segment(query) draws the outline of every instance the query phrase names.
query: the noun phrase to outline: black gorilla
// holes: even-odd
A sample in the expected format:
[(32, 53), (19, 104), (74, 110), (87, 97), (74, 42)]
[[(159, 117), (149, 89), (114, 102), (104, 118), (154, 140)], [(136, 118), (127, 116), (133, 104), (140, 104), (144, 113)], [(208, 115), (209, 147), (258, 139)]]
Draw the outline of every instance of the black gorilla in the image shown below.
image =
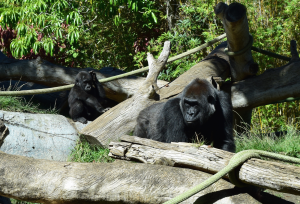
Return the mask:
[(235, 153), (235, 146), (233, 136), (232, 106), (229, 96), (224, 92), (217, 90), (209, 81), (196, 78), (184, 89), (182, 94), (178, 97), (171, 99), (166, 102), (152, 105), (141, 111), (137, 119), (137, 124), (134, 131), (134, 135), (162, 142), (192, 142), (197, 135), (199, 138), (203, 137), (204, 141), (209, 145), (212, 141), (214, 147)]
[(105, 96), (105, 92), (102, 85), (98, 80), (95, 73), (91, 71), (92, 72), (81, 71), (76, 75), (75, 84), (73, 88), (72, 88), (68, 97), (68, 101), (70, 109), (69, 113), (73, 121), (78, 121), (85, 124), (89, 120), (94, 120), (107, 110), (105, 108), (109, 102)]

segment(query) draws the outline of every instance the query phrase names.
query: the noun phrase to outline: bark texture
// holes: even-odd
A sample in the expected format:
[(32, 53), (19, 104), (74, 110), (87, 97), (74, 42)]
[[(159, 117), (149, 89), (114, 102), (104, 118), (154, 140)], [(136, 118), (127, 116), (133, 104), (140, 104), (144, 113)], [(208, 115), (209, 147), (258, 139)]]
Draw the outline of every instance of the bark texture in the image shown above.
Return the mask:
[[(228, 51), (237, 52), (243, 50), (250, 43), (251, 39), (249, 31), (248, 22), (246, 12), (247, 11), (246, 7), (239, 3), (233, 3), (228, 6), (224, 3), (220, 2), (215, 9), (215, 14), (222, 20), (223, 24), (227, 37)], [(248, 49), (241, 53), (233, 56), (229, 56), (231, 73), (231, 81), (239, 81), (246, 78), (246, 77), (255, 75), (258, 70), (258, 65), (254, 63), (251, 52), (251, 44)]]
[[(205, 145), (198, 147), (192, 144), (184, 146), (179, 144), (168, 144), (132, 136), (122, 136), (120, 139), (125, 142), (111, 142), (109, 146), (110, 152), (110, 156), (120, 159), (138, 161), (149, 164), (155, 164), (178, 167), (189, 168), (211, 173), (216, 173), (225, 167), (234, 154), (229, 152), (214, 148)], [(299, 176), (300, 172), (300, 168), (295, 166), (282, 163), (262, 160), (253, 158), (244, 163), (241, 167), (239, 173), (239, 177), (242, 182), (263, 188), (271, 189), (276, 191), (300, 195), (300, 181)]]
[(231, 89), (231, 93), (233, 108), (236, 110), (243, 110), (273, 103), (277, 101), (283, 100), (289, 97), (293, 97), (295, 98), (300, 97), (300, 82), (298, 77), (300, 74), (300, 59), (292, 61), (288, 64), (281, 67), (270, 69), (266, 71), (262, 74), (258, 76), (249, 78), (249, 79), (237, 82), (232, 84)]
[[(20, 156), (11, 155), (0, 152), (0, 195), (3, 196), (33, 202), (37, 202), (49, 204), (84, 204), (97, 203), (105, 204), (111, 203), (115, 204), (128, 203), (132, 204), (135, 203), (155, 204), (162, 203), (182, 193), (211, 176), (209, 174), (193, 170), (176, 168), (159, 165), (155, 165), (139, 164), (127, 162), (117, 162), (109, 164), (58, 162), (46, 160), (41, 160)], [(238, 204), (243, 203), (256, 204), (258, 202), (246, 193), (241, 193), (235, 190), (233, 185), (223, 180), (220, 180), (212, 186), (186, 200), (184, 203), (227, 203)]]

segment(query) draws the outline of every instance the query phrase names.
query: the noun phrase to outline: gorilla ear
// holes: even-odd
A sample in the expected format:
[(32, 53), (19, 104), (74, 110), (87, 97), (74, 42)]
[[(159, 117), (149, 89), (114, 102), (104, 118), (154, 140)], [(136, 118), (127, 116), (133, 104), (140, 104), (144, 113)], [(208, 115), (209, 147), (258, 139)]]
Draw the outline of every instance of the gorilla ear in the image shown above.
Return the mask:
[[(209, 77), (205, 80), (207, 80), (212, 84), (215, 89), (220, 90), (220, 86), (219, 85), (215, 80), (213, 76)], [(219, 78), (221, 77), (216, 77)]]
[(75, 84), (76, 86), (80, 86), (79, 80), (77, 79), (75, 79)]
[(208, 97), (208, 102), (211, 104), (215, 104), (216, 101), (214, 97), (210, 95)]

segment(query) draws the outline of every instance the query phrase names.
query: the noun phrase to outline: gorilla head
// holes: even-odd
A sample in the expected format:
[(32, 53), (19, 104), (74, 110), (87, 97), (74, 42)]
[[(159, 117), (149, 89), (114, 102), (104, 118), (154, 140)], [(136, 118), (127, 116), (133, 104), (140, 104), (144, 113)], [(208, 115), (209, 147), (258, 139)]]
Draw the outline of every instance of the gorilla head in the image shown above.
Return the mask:
[(215, 112), (216, 95), (214, 87), (206, 80), (202, 80), (197, 78), (184, 89), (180, 103), (180, 108), (186, 125), (190, 126), (197, 125), (203, 125)]
[(91, 92), (93, 86), (94, 89), (95, 87), (93, 83), (94, 83), (92, 76), (92, 75), (87, 72), (81, 71), (83, 72), (78, 73), (76, 76), (75, 81), (75, 85), (81, 88), (81, 90), (83, 90), (88, 93)]

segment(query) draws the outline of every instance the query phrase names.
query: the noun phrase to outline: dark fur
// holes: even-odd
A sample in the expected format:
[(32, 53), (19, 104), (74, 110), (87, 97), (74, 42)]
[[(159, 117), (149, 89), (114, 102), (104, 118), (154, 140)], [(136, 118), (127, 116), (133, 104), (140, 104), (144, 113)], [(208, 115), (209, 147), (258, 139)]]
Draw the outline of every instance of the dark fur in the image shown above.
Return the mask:
[(230, 97), (225, 92), (219, 91), (210, 83), (206, 80), (199, 79), (195, 79), (185, 88), (182, 94), (178, 97), (171, 99), (166, 102), (152, 105), (141, 111), (137, 119), (137, 124), (134, 131), (134, 135), (162, 142), (193, 142), (197, 133), (199, 139), (203, 138), (208, 145), (212, 142), (214, 147), (235, 153), (235, 147), (233, 135), (232, 107)]
[(105, 96), (105, 92), (102, 85), (98, 80), (95, 73), (91, 72), (81, 71), (76, 75), (75, 84), (73, 88), (72, 88), (68, 97), (68, 101), (70, 109), (69, 113), (73, 121), (78, 121), (82, 123), (87, 123), (87, 120), (93, 121), (98, 117), (104, 112), (108, 102)]

